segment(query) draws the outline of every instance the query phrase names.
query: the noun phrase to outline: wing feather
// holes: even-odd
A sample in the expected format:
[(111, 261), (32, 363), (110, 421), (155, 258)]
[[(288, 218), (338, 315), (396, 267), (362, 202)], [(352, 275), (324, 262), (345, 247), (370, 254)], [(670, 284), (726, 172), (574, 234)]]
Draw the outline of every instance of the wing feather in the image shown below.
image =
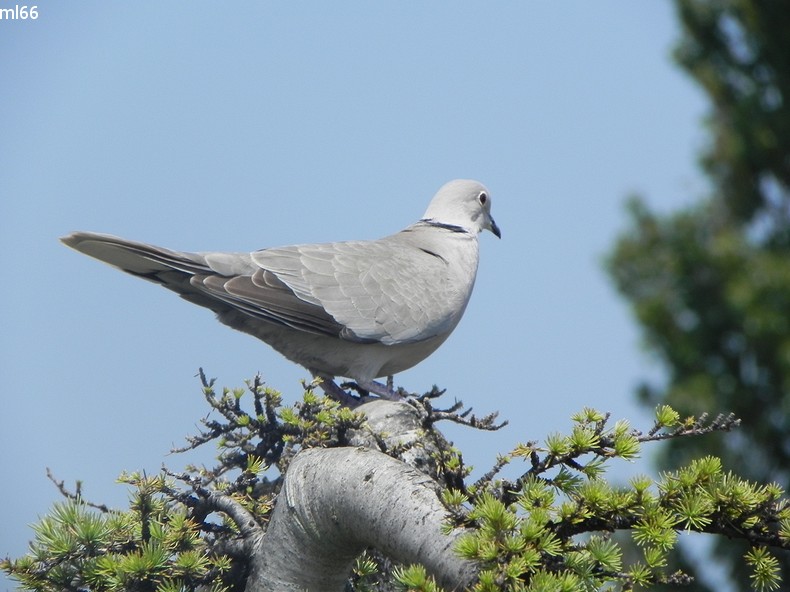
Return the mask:
[[(447, 265), (442, 259), (431, 255), (410, 242), (394, 235), (377, 241), (358, 241), (266, 249), (252, 253), (252, 260), (287, 286), (298, 299), (321, 308), (342, 327), (341, 337), (354, 340), (383, 342), (387, 344), (420, 341), (438, 335), (449, 321), (442, 313), (447, 306), (441, 302), (441, 287), (447, 275)], [(426, 322), (426, 310), (432, 311), (431, 322)]]

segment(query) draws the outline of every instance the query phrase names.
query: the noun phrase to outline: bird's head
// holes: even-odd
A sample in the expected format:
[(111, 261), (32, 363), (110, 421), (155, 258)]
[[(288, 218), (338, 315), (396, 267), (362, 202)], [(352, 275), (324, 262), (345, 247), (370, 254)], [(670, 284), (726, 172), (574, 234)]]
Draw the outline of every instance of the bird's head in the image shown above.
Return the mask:
[(460, 227), (470, 232), (478, 233), (484, 230), (488, 230), (501, 239), (501, 232), (490, 213), (491, 207), (491, 199), (490, 194), (486, 187), (477, 181), (469, 180), (453, 180), (441, 187), (430, 203), (423, 218), (437, 223)]

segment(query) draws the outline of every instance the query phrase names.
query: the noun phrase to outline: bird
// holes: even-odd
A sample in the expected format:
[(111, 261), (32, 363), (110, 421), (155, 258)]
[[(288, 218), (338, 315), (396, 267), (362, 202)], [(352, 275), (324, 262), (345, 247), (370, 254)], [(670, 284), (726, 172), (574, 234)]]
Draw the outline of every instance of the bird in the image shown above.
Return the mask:
[[(392, 376), (422, 362), (446, 340), (459, 322), (469, 302), (478, 270), (480, 233), (486, 229), (501, 239), (501, 232), (491, 214), (491, 198), (488, 189), (478, 181), (458, 179), (444, 184), (431, 200), (422, 218), (399, 232), (378, 239), (295, 245), (260, 249), (249, 253), (226, 252), (181, 252), (105, 234), (77, 231), (59, 239), (67, 246), (128, 273), (160, 285), (179, 294), (185, 300), (212, 310), (220, 322), (262, 340), (283, 356), (309, 370), (327, 395), (349, 405), (357, 399), (335, 383), (337, 377), (350, 378), (356, 391), (388, 399), (401, 398), (392, 388)], [(374, 379), (387, 377), (386, 385)]]

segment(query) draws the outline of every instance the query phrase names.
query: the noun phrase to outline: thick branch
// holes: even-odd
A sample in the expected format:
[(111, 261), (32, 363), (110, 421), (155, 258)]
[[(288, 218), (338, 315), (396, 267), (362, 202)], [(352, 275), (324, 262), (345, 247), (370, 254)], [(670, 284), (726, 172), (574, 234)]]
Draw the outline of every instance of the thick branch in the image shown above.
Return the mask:
[(454, 544), (463, 531), (455, 530), (448, 535), (441, 532), (448, 513), (437, 497), (435, 482), (429, 477), (382, 453), (364, 448), (337, 448), (333, 449), (309, 449), (298, 454), (291, 463), (265, 535), (253, 560), (247, 589), (251, 591), (263, 590), (324, 592), (343, 591), (355, 559), (366, 547), (373, 547), (397, 561), (405, 563), (422, 563), (444, 588), (461, 588), (471, 583), (476, 565), (458, 557), (453, 550)]
[(361, 446), (390, 453), (394, 450), (399, 450), (399, 458), (409, 465), (433, 476), (436, 471), (434, 466), (440, 450), (433, 438), (426, 437), (426, 431), (422, 425), (422, 421), (417, 409), (405, 402), (375, 400), (359, 406), (356, 410), (364, 413), (366, 417), (364, 428), (350, 432), (350, 445)]

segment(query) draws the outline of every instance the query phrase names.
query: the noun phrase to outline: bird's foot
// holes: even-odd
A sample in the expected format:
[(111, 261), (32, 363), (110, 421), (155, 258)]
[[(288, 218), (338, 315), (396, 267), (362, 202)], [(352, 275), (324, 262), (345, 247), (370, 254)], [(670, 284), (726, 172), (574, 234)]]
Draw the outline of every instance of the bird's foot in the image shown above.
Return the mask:
[(364, 402), (360, 397), (357, 397), (347, 392), (337, 385), (331, 377), (318, 376), (321, 388), (327, 396), (350, 408), (354, 408)]
[[(333, 377), (316, 375), (320, 380), (320, 386), (326, 395), (346, 406), (353, 408), (377, 398), (395, 401), (403, 401), (408, 394), (402, 389), (394, 390), (393, 377), (389, 376), (386, 384), (371, 380), (367, 381), (345, 382), (339, 385), (334, 381)], [(356, 391), (357, 396), (348, 391)]]
[(373, 394), (387, 400), (400, 401), (405, 398), (402, 392), (394, 390), (393, 377), (388, 376), (386, 385), (374, 380), (364, 381), (357, 381), (349, 386), (365, 394)]

